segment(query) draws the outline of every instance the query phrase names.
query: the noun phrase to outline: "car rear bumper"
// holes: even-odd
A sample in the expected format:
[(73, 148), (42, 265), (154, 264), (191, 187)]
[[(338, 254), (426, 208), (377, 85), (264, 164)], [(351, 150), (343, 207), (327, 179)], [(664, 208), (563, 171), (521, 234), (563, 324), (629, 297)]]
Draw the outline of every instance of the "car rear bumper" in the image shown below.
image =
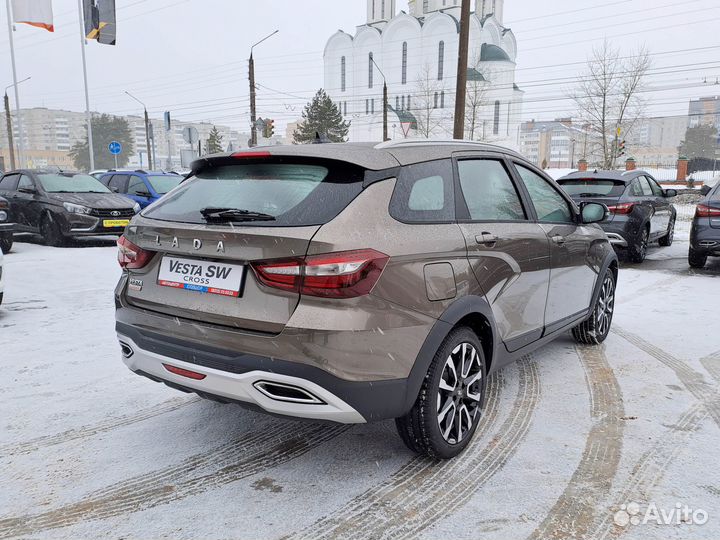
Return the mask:
[(690, 245), (695, 253), (712, 256), (720, 256), (720, 229), (711, 226), (709, 219), (705, 218), (701, 221), (696, 218), (691, 230), (690, 239)]
[[(271, 414), (344, 423), (360, 423), (398, 417), (404, 415), (408, 380), (402, 379), (356, 382), (340, 379), (317, 367), (262, 356), (223, 351), (156, 334), (121, 323), (117, 323), (116, 330), (121, 345), (123, 361), (133, 372), (181, 390), (195, 392), (202, 396), (229, 402), (238, 402)], [(169, 371), (167, 366), (197, 373), (203, 378), (197, 379)], [(292, 389), (290, 399), (283, 389)], [(304, 395), (298, 400), (298, 391)]]

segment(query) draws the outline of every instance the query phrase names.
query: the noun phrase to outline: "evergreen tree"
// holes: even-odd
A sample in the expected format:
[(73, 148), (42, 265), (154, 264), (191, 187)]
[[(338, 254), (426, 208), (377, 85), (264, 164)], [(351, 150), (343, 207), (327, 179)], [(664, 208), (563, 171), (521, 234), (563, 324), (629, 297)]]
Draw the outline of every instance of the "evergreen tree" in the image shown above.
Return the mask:
[(691, 160), (701, 158), (714, 158), (718, 146), (717, 131), (715, 127), (711, 125), (700, 125), (695, 127), (691, 127), (686, 130), (685, 140), (682, 142), (679, 150), (681, 155), (685, 156)]
[(307, 104), (302, 114), (303, 121), (299, 125), (294, 135), (294, 144), (309, 144), (315, 140), (318, 133), (325, 136), (332, 142), (345, 142), (350, 125), (343, 120), (340, 110), (332, 101), (323, 89), (320, 89), (309, 104)]
[(205, 145), (205, 154), (213, 154), (220, 153), (224, 152), (223, 142), (223, 138), (216, 126), (213, 126)]
[[(93, 143), (95, 167), (99, 169), (110, 169), (115, 167), (115, 157), (108, 151), (108, 145), (113, 141), (121, 142), (122, 151), (117, 157), (117, 167), (125, 167), (134, 151), (134, 139), (129, 124), (124, 118), (103, 114), (99, 116), (93, 116), (91, 122), (93, 133)], [(73, 159), (75, 167), (81, 171), (90, 171), (90, 163), (88, 145), (88, 138), (86, 133), (85, 139), (75, 143), (69, 152), (69, 156)]]

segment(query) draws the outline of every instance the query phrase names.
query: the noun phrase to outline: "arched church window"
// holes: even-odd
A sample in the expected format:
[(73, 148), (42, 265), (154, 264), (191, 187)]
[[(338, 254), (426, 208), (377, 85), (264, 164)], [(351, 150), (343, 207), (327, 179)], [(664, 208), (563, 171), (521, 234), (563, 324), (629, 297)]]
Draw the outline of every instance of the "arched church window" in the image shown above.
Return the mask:
[(438, 99), (439, 95), (438, 92), (435, 92), (434, 95), (434, 104), (433, 108), (437, 109), (438, 105)]
[(440, 108), (445, 108), (445, 93), (443, 90), (441, 93), (441, 101)]
[(500, 101), (496, 99), (494, 106), (494, 110), (493, 133), (494, 135), (498, 135), (500, 126)]
[(374, 53), (370, 52), (368, 58), (368, 88), (373, 88), (373, 54)]
[(402, 106), (403, 111), (405, 108), (405, 97), (403, 94), (401, 104)]
[(407, 83), (407, 54), (408, 50), (407, 46), (407, 42), (403, 42), (402, 49), (402, 83), (403, 85)]
[(346, 57), (344, 56), (342, 57), (341, 58), (341, 91), (344, 92), (346, 91)]
[(407, 97), (407, 103), (406, 101), (407, 106), (407, 110), (411, 110), (411, 97), (409, 94)]
[(444, 58), (445, 46), (444, 41), (440, 41), (438, 48), (438, 80), (443, 80), (444, 74)]
[(395, 109), (398, 110), (399, 110), (400, 105), (399, 96), (396, 96), (395, 99)]

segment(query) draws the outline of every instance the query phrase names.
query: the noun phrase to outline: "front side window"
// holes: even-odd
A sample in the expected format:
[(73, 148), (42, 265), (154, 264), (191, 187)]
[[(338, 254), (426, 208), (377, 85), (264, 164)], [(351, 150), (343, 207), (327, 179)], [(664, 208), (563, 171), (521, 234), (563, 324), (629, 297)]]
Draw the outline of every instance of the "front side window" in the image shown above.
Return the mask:
[(20, 178), (18, 185), (18, 190), (23, 189), (35, 189), (35, 187), (32, 181), (29, 177), (25, 175), (21, 175)]
[(643, 176), (638, 178), (639, 183), (642, 190), (642, 196), (649, 197), (653, 196), (653, 192), (650, 183), (646, 177)]
[(653, 195), (657, 197), (662, 197), (664, 196), (663, 191), (660, 187), (655, 180), (649, 177), (646, 177), (648, 181), (652, 191)]
[(526, 216), (516, 189), (503, 163), (499, 160), (485, 159), (469, 159), (458, 161), (458, 168), (461, 187), (469, 213), (469, 218), (474, 221), (508, 221), (525, 220)]
[(398, 177), (397, 183), (390, 204), (390, 213), (392, 217), (406, 223), (433, 223), (452, 222), (455, 218), (452, 163), (450, 160), (440, 160), (403, 167)]
[(140, 177), (133, 175), (130, 179), (127, 192), (132, 195), (141, 196), (145, 196), (149, 195), (147, 187), (144, 182)]
[(51, 193), (65, 192), (74, 193), (112, 193), (107, 187), (90, 175), (81, 174), (47, 173), (37, 174), (40, 183), (45, 191)]
[(519, 164), (515, 164), (516, 168), (526, 187), (536, 212), (538, 220), (544, 222), (574, 223), (574, 213), (566, 200), (550, 182), (531, 170)]
[(118, 193), (125, 193), (127, 184), (127, 175), (116, 175), (118, 174), (112, 176), (108, 184), (107, 184), (111, 189), (115, 188)]

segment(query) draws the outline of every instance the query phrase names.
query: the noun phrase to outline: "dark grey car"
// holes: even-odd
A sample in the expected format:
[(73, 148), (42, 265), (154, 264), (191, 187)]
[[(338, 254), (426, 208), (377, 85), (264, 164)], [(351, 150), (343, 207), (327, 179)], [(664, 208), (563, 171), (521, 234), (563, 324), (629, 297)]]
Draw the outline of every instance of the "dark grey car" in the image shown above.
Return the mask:
[(498, 147), (473, 143), (404, 141), (375, 145), (368, 143), (280, 146), (206, 158), (194, 163), (191, 175), (177, 188), (134, 218), (119, 242), (118, 258), (124, 271), (116, 289), (116, 328), (125, 364), (134, 372), (184, 391), (225, 402), (236, 402), (275, 414), (348, 423), (395, 419), (402, 439), (411, 450), (446, 459), (465, 449), (481, 417), (488, 374), (570, 330), (579, 342), (596, 345), (606, 339), (612, 321), (618, 260), (601, 228), (595, 222), (606, 218), (607, 207), (593, 202), (578, 206), (546, 175), (517, 154)]
[(702, 201), (697, 205), (691, 231), (688, 259), (690, 266), (697, 268), (703, 268), (707, 262), (708, 257), (720, 257), (720, 182), (710, 190)]
[(594, 171), (576, 172), (559, 179), (558, 183), (576, 202), (591, 201), (601, 202), (607, 205), (610, 211), (609, 217), (600, 224), (605, 231), (612, 245), (625, 251), (632, 262), (640, 263), (645, 259), (649, 243), (656, 241), (662, 246), (670, 246), (673, 242), (676, 217), (676, 210), (669, 200), (678, 194), (674, 189), (662, 189), (655, 179), (647, 172), (641, 170), (623, 171)]

